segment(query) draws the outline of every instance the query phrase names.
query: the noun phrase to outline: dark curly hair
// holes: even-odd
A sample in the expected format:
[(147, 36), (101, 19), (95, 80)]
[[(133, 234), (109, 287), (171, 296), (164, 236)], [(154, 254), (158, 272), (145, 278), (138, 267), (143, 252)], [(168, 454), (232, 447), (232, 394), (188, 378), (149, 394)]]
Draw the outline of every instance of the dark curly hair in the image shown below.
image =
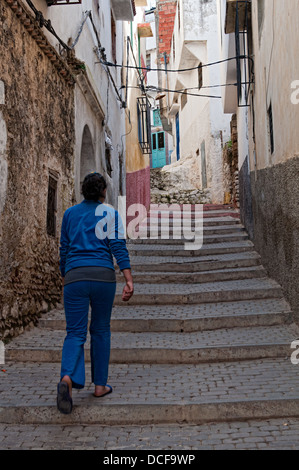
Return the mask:
[(98, 201), (100, 197), (104, 197), (103, 191), (107, 188), (107, 184), (104, 178), (101, 174), (94, 172), (95, 173), (88, 174), (85, 178), (82, 185), (82, 193), (85, 199), (87, 200), (91, 200), (96, 202)]

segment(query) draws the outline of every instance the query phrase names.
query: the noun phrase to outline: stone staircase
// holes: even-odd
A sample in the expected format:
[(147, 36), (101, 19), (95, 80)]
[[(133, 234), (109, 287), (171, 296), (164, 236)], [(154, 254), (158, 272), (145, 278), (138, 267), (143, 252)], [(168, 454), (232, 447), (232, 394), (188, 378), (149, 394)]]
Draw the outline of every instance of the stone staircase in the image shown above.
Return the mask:
[[(6, 371), (1, 376), (0, 422), (12, 426), (16, 424), (35, 425), (85, 425), (141, 426), (180, 425), (183, 434), (191, 426), (202, 426), (208, 423), (244, 422), (250, 420), (286, 419), (299, 417), (299, 367), (291, 363), (291, 343), (299, 337), (299, 329), (293, 321), (291, 309), (285, 300), (280, 286), (267, 276), (260, 259), (240, 222), (238, 211), (222, 206), (206, 206), (204, 214), (204, 244), (200, 251), (185, 250), (181, 239), (140, 239), (128, 242), (135, 281), (135, 294), (127, 305), (120, 300), (123, 283), (120, 274), (112, 318), (112, 342), (109, 383), (114, 387), (114, 393), (98, 401), (92, 395), (93, 387), (90, 383), (89, 360), (89, 338), (86, 344), (86, 388), (80, 391), (74, 390), (74, 409), (71, 415), (61, 415), (56, 408), (56, 384), (59, 379), (61, 351), (65, 333), (64, 314), (62, 308), (51, 311), (40, 319), (39, 325), (10, 342), (6, 349)], [(179, 219), (174, 214), (172, 236), (179, 227)], [(149, 220), (151, 224), (159, 224), (158, 214), (152, 213)], [(175, 448), (179, 445), (177, 436), (169, 445)], [(142, 229), (147, 229), (147, 220)]]

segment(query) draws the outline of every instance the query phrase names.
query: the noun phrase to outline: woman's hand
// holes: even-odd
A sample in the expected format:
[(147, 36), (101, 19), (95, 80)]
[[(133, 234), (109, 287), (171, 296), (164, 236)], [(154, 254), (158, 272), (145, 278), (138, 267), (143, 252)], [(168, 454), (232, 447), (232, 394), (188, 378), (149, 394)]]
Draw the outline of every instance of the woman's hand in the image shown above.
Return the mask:
[(132, 296), (134, 292), (133, 280), (132, 278), (131, 271), (130, 269), (126, 269), (122, 271), (124, 275), (126, 281), (126, 285), (124, 287), (122, 295), (122, 300), (124, 301), (128, 301)]
[(122, 300), (124, 301), (128, 301), (132, 296), (134, 291), (133, 282), (127, 282), (123, 290), (122, 296)]

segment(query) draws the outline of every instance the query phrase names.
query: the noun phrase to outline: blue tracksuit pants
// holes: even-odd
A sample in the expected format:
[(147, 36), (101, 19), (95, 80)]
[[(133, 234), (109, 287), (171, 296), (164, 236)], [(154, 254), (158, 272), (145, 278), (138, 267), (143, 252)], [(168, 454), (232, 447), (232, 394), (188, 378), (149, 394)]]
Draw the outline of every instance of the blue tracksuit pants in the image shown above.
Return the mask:
[(67, 375), (71, 378), (74, 388), (83, 388), (85, 384), (85, 369), (84, 346), (87, 336), (89, 306), (91, 306), (90, 339), (91, 372), (92, 382), (96, 385), (101, 385), (105, 386), (107, 384), (110, 355), (110, 342), (111, 338), (110, 325), (111, 314), (116, 288), (116, 283), (112, 282), (82, 281), (67, 284), (64, 288), (64, 304), (67, 328), (67, 335), (65, 339), (62, 352), (61, 371), (61, 378)]

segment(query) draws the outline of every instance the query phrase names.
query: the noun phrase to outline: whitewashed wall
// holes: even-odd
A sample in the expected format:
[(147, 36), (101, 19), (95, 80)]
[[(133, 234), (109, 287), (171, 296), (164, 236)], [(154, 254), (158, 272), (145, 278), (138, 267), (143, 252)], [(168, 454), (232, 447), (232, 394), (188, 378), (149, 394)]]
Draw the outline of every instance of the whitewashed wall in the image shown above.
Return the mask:
[[(224, 191), (223, 186), (222, 163), (222, 145), (230, 139), (230, 122), (231, 116), (223, 112), (221, 96), (221, 88), (208, 88), (196, 89), (198, 85), (198, 69), (178, 74), (169, 74), (170, 80), (170, 88), (175, 89), (196, 88), (188, 92), (196, 94), (217, 96), (221, 98), (212, 98), (187, 96), (187, 102), (183, 109), (180, 109), (180, 153), (182, 159), (191, 157), (197, 160), (198, 165), (197, 184), (201, 188), (201, 146), (205, 141), (208, 186), (211, 190), (213, 202), (223, 202)], [(180, 26), (177, 12), (174, 30), (175, 54), (172, 46), (171, 55), (172, 59), (169, 68), (178, 69), (197, 67), (200, 62), (206, 64), (220, 60), (220, 55), (217, 1), (213, 0), (206, 2), (199, 0), (180, 0)], [(203, 69), (203, 86), (213, 86), (221, 84), (221, 76), (220, 65)], [(181, 95), (170, 94), (171, 105), (176, 97), (180, 103)], [(173, 134), (175, 137), (175, 119), (173, 119)]]
[[(91, 134), (93, 151), (95, 156), (95, 164), (93, 170), (102, 172), (107, 180), (109, 186), (108, 193), (108, 202), (116, 204), (119, 186), (119, 157), (123, 157), (123, 163), (125, 167), (125, 152), (123, 147), (125, 142), (125, 131), (124, 110), (120, 110), (120, 103), (116, 98), (116, 94), (112, 84), (108, 79), (105, 68), (100, 63), (94, 49), (98, 44), (90, 20), (87, 19), (79, 39), (74, 49), (76, 57), (86, 64), (87, 75), (93, 92), (96, 98), (96, 104), (91, 105), (90, 99), (86, 99), (85, 90), (77, 84), (75, 89), (76, 141), (74, 172), (76, 200), (80, 202), (81, 158), (82, 142), (84, 131), (87, 125)], [(50, 19), (56, 32), (63, 41), (69, 45), (74, 43), (85, 16), (85, 11), (91, 11), (101, 44), (104, 48), (108, 61), (112, 61), (111, 22), (110, 10), (111, 12), (110, 0), (101, 1), (95, 0), (82, 0), (82, 4), (75, 5), (55, 6), (47, 7), (45, 0), (35, 0), (35, 5), (43, 14), (46, 19)], [(117, 63), (121, 65), (123, 54), (123, 26), (122, 21), (116, 21), (116, 34), (117, 42), (116, 47)], [(112, 143), (111, 155), (112, 177), (107, 174), (105, 159), (105, 132), (111, 137)], [(119, 90), (121, 86), (121, 68), (110, 68), (111, 74)], [(59, 50), (58, 40), (44, 28), (44, 32), (52, 44)], [(125, 175), (122, 175), (124, 192), (125, 190)]]

